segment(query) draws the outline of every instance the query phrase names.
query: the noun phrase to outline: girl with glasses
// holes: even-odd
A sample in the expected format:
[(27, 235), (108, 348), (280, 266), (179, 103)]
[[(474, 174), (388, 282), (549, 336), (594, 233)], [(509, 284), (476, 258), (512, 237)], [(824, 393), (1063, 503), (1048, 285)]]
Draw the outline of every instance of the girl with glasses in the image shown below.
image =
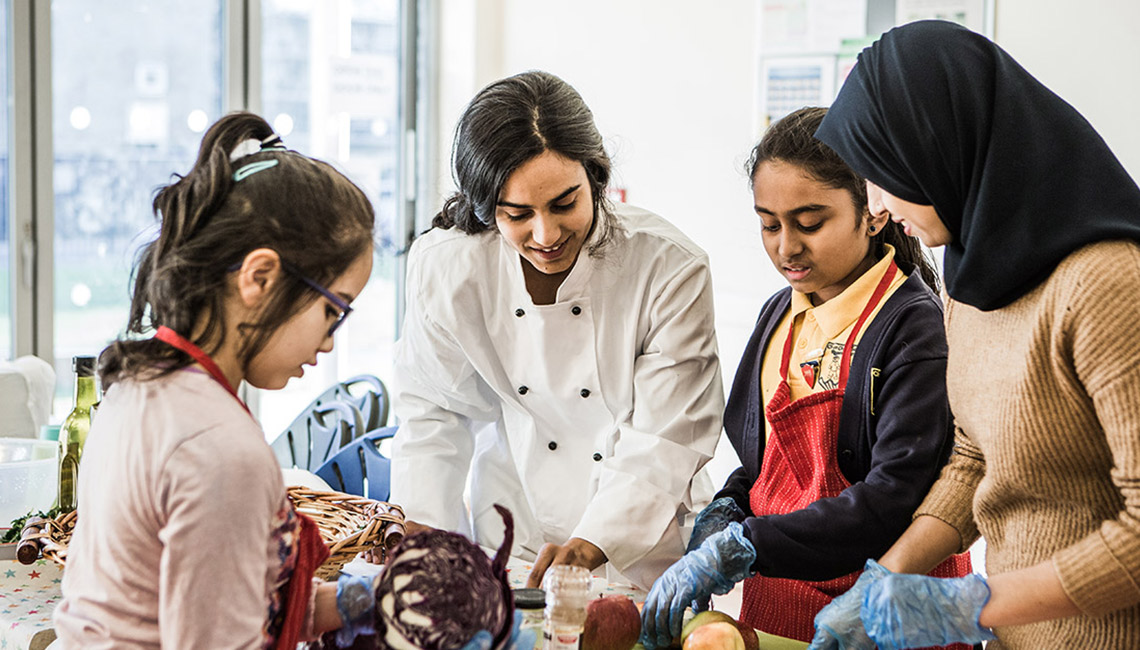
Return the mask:
[(285, 149), (268, 124), (255, 114), (235, 113), (218, 120), (205, 135), (194, 168), (157, 192), (153, 207), (161, 225), (158, 237), (143, 248), (137, 262), (127, 333), (104, 351), (99, 364), (105, 395), (83, 452), (77, 524), (70, 542), (62, 601), (53, 618), (62, 647), (125, 646), (148, 648), (295, 647), (297, 642), (343, 626), (350, 634), (371, 622), (345, 616), (344, 584), (313, 582), (314, 572), (328, 553), (312, 522), (294, 510), (286, 495), (280, 470), (260, 428), (236, 393), (242, 381), (259, 388), (278, 390), (333, 347), (333, 335), (368, 280), (372, 268), (373, 209), (362, 191), (328, 164)]

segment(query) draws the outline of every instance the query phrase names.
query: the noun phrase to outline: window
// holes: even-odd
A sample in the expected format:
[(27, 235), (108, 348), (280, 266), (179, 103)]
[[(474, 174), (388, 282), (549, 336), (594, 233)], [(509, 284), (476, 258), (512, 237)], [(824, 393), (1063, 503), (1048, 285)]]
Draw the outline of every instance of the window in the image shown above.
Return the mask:
[(193, 163), (203, 131), (221, 115), (222, 61), (221, 1), (154, 2), (146, 0), (122, 1), (52, 0), (52, 115), (54, 158), (54, 348), (57, 379), (56, 416), (68, 411), (58, 403), (71, 401), (71, 356), (79, 354), (96, 355), (125, 328), (128, 311), (130, 270), (139, 248), (154, 235), (151, 202), (156, 188), (169, 182), (172, 172), (186, 173)]
[(365, 190), (377, 214), (376, 247), (371, 281), (354, 304), (354, 313), (338, 331), (334, 351), (283, 390), (260, 393), (259, 415), (267, 436), (272, 439), (286, 427), (301, 408), (337, 380), (365, 373), (387, 378), (396, 329), (398, 188), (396, 172), (400, 145), (399, 4), (397, 0), (339, 3), (316, 0), (264, 0), (262, 4), (263, 46), (261, 56), (263, 112), (289, 147), (331, 163)]
[[(0, 53), (0, 87), (8, 101), (0, 103), (0, 335), (0, 353), (10, 356), (32, 353), (54, 362), (57, 378), (53, 419), (59, 420), (70, 408), (71, 356), (98, 353), (126, 328), (131, 272), (141, 246), (154, 237), (156, 224), (151, 206), (155, 190), (191, 168), (204, 130), (227, 111), (246, 107), (267, 117), (291, 148), (332, 163), (364, 189), (377, 211), (377, 247), (372, 282), (354, 304), (355, 314), (338, 334), (335, 353), (323, 357), (317, 369), (282, 392), (254, 396), (250, 405), (259, 410), (268, 436), (276, 435), (313, 396), (337, 380), (368, 372), (386, 378), (397, 319), (400, 266), (396, 259), (407, 229), (395, 226), (414, 203), (406, 195), (400, 157), (405, 141), (401, 110), (410, 91), (400, 70), (417, 3), (404, 0), (53, 0), (49, 3), (0, 1), (0, 25), (7, 45)], [(27, 241), (9, 246), (9, 220)], [(10, 273), (27, 267), (26, 281), (11, 282)]]
[[(12, 357), (11, 332), (10, 282), (9, 209), (10, 190), (9, 175), (10, 148), (9, 131), (10, 125), (9, 102), (4, 101), (0, 103), (0, 358)], [(0, 97), (8, 98), (9, 94), (9, 82), (8, 47), (0, 48)], [(0, 0), (0, 31), (6, 43), (10, 41), (8, 21), (8, 0)]]

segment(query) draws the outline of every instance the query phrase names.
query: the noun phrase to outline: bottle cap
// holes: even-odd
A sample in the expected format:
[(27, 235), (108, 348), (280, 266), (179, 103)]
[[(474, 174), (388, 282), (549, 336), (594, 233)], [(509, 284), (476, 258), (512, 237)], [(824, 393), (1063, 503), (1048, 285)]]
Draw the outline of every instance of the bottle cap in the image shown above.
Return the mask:
[(513, 590), (514, 600), (515, 607), (519, 609), (541, 609), (545, 607), (545, 593), (542, 589), (532, 588), (520, 588)]
[(73, 370), (78, 377), (89, 377), (94, 376), (95, 362), (95, 357), (91, 356), (75, 356), (73, 359)]

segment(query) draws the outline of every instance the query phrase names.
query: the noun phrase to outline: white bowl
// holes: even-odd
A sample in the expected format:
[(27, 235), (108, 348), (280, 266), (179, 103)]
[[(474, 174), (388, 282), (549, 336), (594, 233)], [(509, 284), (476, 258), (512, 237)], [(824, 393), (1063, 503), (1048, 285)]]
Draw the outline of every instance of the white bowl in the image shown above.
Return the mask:
[(0, 438), (0, 527), (8, 527), (12, 520), (34, 511), (46, 511), (55, 503), (58, 493), (58, 442), (21, 438)]

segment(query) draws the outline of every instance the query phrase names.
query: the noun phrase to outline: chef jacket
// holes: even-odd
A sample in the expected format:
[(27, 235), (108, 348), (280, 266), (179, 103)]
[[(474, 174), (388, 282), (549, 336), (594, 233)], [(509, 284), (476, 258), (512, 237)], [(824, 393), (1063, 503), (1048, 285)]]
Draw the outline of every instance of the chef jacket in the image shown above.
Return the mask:
[(620, 204), (615, 211), (620, 226), (597, 253), (588, 253), (601, 228), (595, 228), (551, 305), (535, 305), (526, 289), (521, 265), (527, 263), (495, 230), (473, 235), (454, 229), (432, 229), (414, 243), (409, 256), (405, 322), (395, 355), (394, 407), (401, 424), (392, 449), (391, 500), (403, 506), (410, 520), (468, 534), (485, 547), (498, 547), (504, 527), (492, 504), (506, 505), (514, 514), (515, 556), (532, 559), (545, 542), (563, 544), (574, 536), (595, 544), (628, 582), (646, 589), (684, 551), (686, 516), (705, 505), (712, 488), (702, 468), (712, 455), (720, 433), (724, 401), (716, 347), (711, 279), (706, 254), (675, 228), (654, 213)]

